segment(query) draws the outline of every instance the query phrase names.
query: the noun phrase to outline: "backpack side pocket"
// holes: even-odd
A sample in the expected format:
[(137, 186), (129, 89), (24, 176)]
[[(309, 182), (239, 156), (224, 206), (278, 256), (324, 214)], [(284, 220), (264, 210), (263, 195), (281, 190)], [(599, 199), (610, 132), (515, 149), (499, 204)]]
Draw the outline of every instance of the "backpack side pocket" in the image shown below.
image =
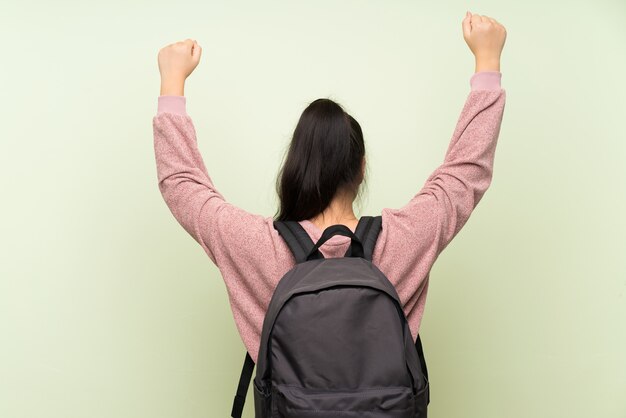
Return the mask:
[(271, 394), (262, 390), (257, 384), (256, 379), (253, 379), (254, 404), (255, 408), (255, 418), (270, 418), (271, 414), (270, 415), (271, 399)]
[(415, 397), (416, 401), (415, 406), (416, 404), (416, 418), (427, 418), (427, 411), (429, 400), (429, 393), (430, 389), (428, 379), (425, 385), (421, 390), (416, 393)]

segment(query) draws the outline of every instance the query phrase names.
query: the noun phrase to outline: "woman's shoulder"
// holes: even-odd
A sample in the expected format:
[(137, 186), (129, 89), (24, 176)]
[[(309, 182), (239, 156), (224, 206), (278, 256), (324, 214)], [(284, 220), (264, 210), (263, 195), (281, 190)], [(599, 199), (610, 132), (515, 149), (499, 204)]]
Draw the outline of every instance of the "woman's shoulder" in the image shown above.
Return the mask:
[(399, 209), (384, 208), (381, 213), (382, 221), (382, 226), (372, 254), (372, 261), (386, 276), (395, 287), (404, 304), (411, 299), (421, 287), (437, 257), (437, 239), (436, 216), (428, 204), (407, 206)]

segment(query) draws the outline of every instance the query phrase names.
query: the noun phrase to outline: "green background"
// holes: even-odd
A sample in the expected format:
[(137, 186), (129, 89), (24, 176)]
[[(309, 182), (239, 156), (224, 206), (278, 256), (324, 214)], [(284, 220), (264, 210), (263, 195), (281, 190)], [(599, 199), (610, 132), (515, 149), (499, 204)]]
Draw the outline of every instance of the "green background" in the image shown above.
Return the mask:
[[(626, 4), (622, 1), (479, 1), (475, 2), (343, 1), (268, 1), (258, 2), (71, 1), (3, 2), (0, 25), (2, 39), (0, 153), (2, 188), (0, 287), (0, 416), (7, 418), (115, 418), (228, 417), (245, 350), (235, 327), (221, 275), (199, 246), (176, 222), (158, 192), (151, 128), (159, 94), (158, 49), (170, 43), (192, 37), (203, 47), (202, 60), (186, 84), (187, 107), (197, 129), (199, 145), (216, 186), (229, 201), (257, 214), (273, 215), (277, 205), (274, 184), (281, 156), (303, 108), (317, 97), (329, 97), (341, 103), (363, 126), (368, 156), (368, 193), (356, 215), (379, 214), (383, 207), (402, 207), (421, 187), (427, 176), (441, 163), (468, 91), (475, 62), (462, 36), (461, 22), (466, 10), (496, 18), (508, 29), (501, 70), (507, 101), (495, 161), (493, 183), (466, 225), (433, 267), (422, 333), (432, 386), (429, 418), (493, 418), (626, 417), (626, 186), (626, 81)], [(244, 416), (253, 417), (251, 391)]]

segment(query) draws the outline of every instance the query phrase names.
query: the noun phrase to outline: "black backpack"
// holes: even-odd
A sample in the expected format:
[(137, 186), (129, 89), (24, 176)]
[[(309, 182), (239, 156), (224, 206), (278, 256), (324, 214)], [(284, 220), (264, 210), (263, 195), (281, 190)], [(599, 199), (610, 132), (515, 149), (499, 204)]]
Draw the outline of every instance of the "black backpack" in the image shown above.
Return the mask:
[[(294, 221), (275, 221), (274, 225), (288, 245), (296, 260), (296, 265), (283, 276), (274, 291), (264, 319), (255, 376), (253, 383), (255, 418), (302, 418), (357, 417), (426, 418), (430, 392), (426, 365), (419, 335), (414, 344), (399, 298), (393, 285), (372, 262), (373, 249), (382, 226), (382, 216), (362, 216), (354, 233), (343, 224), (327, 227), (315, 245), (301, 224)], [(255, 364), (247, 352), (231, 414), (235, 418), (240, 418)], [(343, 257), (325, 259), (318, 248), (331, 237), (338, 234), (351, 237), (351, 245)]]

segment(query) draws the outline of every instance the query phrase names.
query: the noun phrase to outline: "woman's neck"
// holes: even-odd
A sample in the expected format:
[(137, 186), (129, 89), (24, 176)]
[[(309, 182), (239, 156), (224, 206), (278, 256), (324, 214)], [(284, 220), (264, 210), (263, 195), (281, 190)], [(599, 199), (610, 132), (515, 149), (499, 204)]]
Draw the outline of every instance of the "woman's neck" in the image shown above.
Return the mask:
[(359, 222), (355, 215), (352, 206), (353, 198), (348, 198), (336, 197), (331, 203), (323, 212), (308, 220), (315, 224), (319, 229), (323, 230), (329, 226), (337, 224), (342, 224), (354, 229), (354, 226)]

